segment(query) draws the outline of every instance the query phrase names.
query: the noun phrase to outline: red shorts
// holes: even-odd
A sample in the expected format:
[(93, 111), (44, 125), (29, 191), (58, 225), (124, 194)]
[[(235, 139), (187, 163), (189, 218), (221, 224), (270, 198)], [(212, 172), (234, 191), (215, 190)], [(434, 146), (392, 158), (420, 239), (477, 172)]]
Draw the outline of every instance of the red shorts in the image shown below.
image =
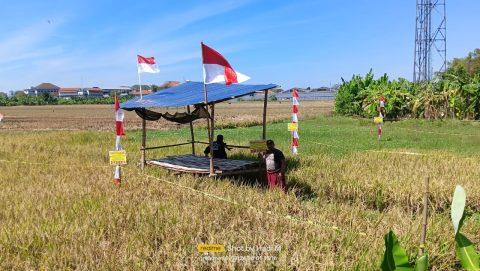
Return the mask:
[(272, 190), (273, 189), (276, 187), (280, 187), (281, 189), (285, 191), (285, 179), (283, 175), (281, 177), (280, 175), (280, 171), (267, 171), (266, 175), (269, 188), (270, 189)]

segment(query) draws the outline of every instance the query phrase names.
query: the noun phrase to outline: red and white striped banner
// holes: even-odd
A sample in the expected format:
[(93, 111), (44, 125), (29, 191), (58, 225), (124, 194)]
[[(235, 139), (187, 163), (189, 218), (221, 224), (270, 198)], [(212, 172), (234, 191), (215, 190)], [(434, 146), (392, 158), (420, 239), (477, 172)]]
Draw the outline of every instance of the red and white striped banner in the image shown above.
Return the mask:
[(383, 95), (379, 98), (379, 110), (378, 108), (379, 114), (379, 119), (381, 120), (377, 125), (377, 130), (378, 140), (381, 140), (382, 134), (383, 119), (385, 116), (384, 117), (385, 111), (385, 99)]
[(292, 123), (296, 123), (297, 125), (296, 124), (297, 129), (296, 129), (291, 132), (292, 134), (292, 139), (291, 146), (293, 155), (294, 154), (298, 154), (298, 150), (297, 149), (299, 145), (298, 140), (299, 139), (298, 132), (298, 115), (297, 115), (299, 111), (298, 109), (299, 105), (298, 98), (299, 98), (298, 91), (297, 89), (292, 89)]
[[(122, 150), (121, 141), (121, 137), (125, 134), (123, 125), (124, 113), (122, 109), (120, 107), (119, 102), (117, 96), (115, 96), (115, 116), (116, 124), (115, 122), (116, 130), (116, 137), (115, 150), (118, 151)], [(121, 170), (120, 165), (116, 165), (115, 167), (114, 180), (115, 185), (120, 186), (121, 182)]]

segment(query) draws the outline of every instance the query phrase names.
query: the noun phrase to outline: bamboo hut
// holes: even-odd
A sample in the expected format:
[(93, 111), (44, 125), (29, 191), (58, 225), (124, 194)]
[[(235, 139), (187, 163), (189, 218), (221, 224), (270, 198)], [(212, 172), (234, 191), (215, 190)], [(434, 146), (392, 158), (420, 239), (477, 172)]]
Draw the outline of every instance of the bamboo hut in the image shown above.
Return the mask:
[[(262, 139), (266, 139), (266, 123), (268, 95), (268, 91), (278, 86), (273, 84), (261, 85), (253, 85), (235, 84), (228, 86), (224, 84), (213, 84), (205, 85), (201, 82), (186, 82), (186, 83), (138, 98), (133, 99), (121, 104), (121, 108), (130, 111), (134, 110), (142, 119), (141, 162), (142, 169), (147, 165), (158, 166), (175, 171), (198, 174), (221, 175), (238, 175), (261, 171), (259, 161), (227, 159), (218, 159), (195, 154), (195, 144), (208, 144), (212, 146), (215, 128), (215, 104), (240, 97), (260, 92), (264, 92)], [(189, 124), (191, 138), (188, 142), (158, 146), (147, 146), (147, 121), (156, 121), (162, 118), (169, 121), (184, 124)], [(147, 158), (147, 151), (156, 149), (173, 147), (191, 144), (192, 150), (191, 154), (162, 157)], [(207, 119), (209, 143), (195, 140), (194, 123), (198, 119)], [(167, 107), (185, 107), (185, 112), (171, 114), (154, 111), (155, 108), (164, 108)], [(228, 147), (241, 148), (250, 148), (247, 146), (232, 146)]]

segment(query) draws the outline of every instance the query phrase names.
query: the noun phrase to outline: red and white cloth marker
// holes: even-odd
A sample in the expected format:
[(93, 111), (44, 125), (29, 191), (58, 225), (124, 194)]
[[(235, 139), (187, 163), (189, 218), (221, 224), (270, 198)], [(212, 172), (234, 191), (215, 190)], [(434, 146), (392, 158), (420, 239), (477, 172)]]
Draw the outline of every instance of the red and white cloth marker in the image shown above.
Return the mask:
[(204, 84), (219, 83), (225, 83), (226, 85), (230, 85), (234, 83), (241, 83), (246, 81), (251, 78), (234, 70), (228, 61), (218, 52), (212, 48), (209, 47), (202, 42), (201, 44), (203, 65)]
[(292, 133), (292, 140), (291, 144), (292, 152), (293, 154), (297, 154), (299, 145), (298, 140), (299, 139), (298, 132), (298, 108), (299, 104), (298, 99), (299, 98), (298, 91), (297, 89), (293, 89), (292, 92), (292, 123), (296, 123), (297, 125), (297, 129), (293, 130)]
[[(125, 135), (124, 129), (123, 125), (124, 113), (120, 106), (117, 96), (115, 96), (115, 102), (114, 109), (115, 107), (116, 131), (116, 135), (115, 150), (117, 151), (122, 150), (121, 143), (121, 137)], [(116, 186), (120, 186), (121, 184), (121, 170), (120, 165), (116, 165), (115, 168), (114, 178), (114, 182)]]
[(385, 106), (385, 99), (383, 95), (379, 98), (379, 102), (380, 108), (384, 108)]
[(382, 132), (383, 120), (385, 112), (385, 99), (383, 95), (379, 97), (379, 117), (381, 120), (377, 125), (377, 130), (378, 140), (380, 140), (382, 136)]

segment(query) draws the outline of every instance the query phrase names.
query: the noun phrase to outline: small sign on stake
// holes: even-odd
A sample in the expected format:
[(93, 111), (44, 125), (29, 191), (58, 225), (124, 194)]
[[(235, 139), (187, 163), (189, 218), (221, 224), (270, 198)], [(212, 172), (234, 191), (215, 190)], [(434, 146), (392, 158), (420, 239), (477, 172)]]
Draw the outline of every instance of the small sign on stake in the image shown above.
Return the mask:
[(264, 140), (254, 140), (249, 142), (250, 144), (250, 151), (253, 153), (257, 153), (266, 151), (267, 149), (266, 141)]
[(121, 150), (117, 151), (109, 151), (109, 155), (110, 165), (126, 165), (127, 163), (126, 154), (125, 150)]
[(288, 123), (288, 131), (290, 132), (297, 131), (298, 129), (298, 123)]
[(383, 122), (383, 118), (381, 117), (374, 117), (374, 123), (378, 125), (378, 124), (382, 124)]

